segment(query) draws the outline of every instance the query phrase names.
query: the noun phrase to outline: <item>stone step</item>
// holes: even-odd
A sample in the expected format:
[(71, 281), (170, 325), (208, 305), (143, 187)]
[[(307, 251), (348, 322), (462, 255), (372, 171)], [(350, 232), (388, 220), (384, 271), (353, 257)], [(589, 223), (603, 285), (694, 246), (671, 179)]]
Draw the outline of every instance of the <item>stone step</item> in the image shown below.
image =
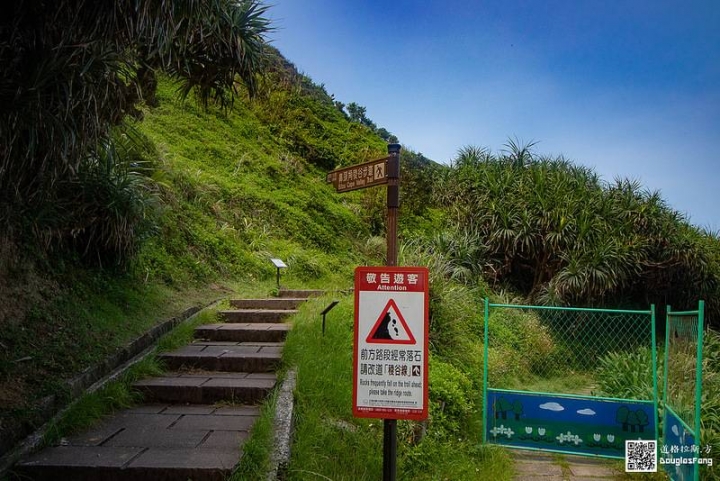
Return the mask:
[(142, 393), (146, 401), (153, 402), (185, 403), (196, 404), (210, 404), (223, 401), (227, 402), (247, 404), (255, 404), (263, 401), (275, 385), (277, 379), (275, 373), (193, 372), (191, 373), (176, 373), (164, 376), (145, 379), (134, 383), (134, 388)]
[(217, 323), (202, 325), (194, 329), (195, 337), (212, 341), (251, 342), (283, 342), (291, 328), (290, 324), (278, 323)]
[(282, 309), (278, 310), (258, 309), (243, 309), (239, 310), (228, 310), (220, 311), (219, 314), (225, 322), (234, 323), (266, 323), (281, 322), (286, 318), (297, 313), (297, 310)]
[(326, 292), (322, 290), (283, 289), (280, 289), (278, 293), (278, 297), (283, 298), (307, 298), (321, 296)]
[(190, 369), (200, 369), (214, 371), (239, 372), (270, 372), (275, 370), (279, 365), (281, 357), (282, 343), (264, 342), (229, 342), (197, 341), (172, 352), (158, 355), (169, 370)]
[(48, 448), (21, 461), (15, 467), (22, 479), (65, 481), (145, 481), (168, 480), (219, 481), (228, 477), (241, 458), (243, 443), (259, 415), (259, 408), (255, 406), (223, 407), (208, 405), (184, 406), (147, 405), (117, 413), (88, 431), (62, 440), (61, 445)]
[(238, 309), (267, 309), (271, 310), (292, 309), (296, 309), (298, 306), (307, 301), (307, 298), (269, 298), (265, 299), (233, 299), (229, 301), (232, 307)]

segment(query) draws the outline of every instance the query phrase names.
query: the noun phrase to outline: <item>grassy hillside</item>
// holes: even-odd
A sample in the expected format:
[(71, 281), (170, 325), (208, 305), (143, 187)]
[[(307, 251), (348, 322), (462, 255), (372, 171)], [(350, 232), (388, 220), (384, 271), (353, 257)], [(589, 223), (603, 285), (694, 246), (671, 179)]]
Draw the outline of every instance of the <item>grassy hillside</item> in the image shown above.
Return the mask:
[[(267, 258), (272, 255), (288, 260), (291, 266), (288, 274), (306, 282), (330, 273), (347, 272), (358, 252), (357, 242), (368, 235), (369, 229), (357, 197), (339, 197), (325, 182), (325, 172), (290, 149), (288, 143), (272, 133), (272, 126), (258, 118), (254, 110), (264, 110), (263, 104), (237, 101), (230, 111), (205, 111), (192, 103), (174, 104), (172, 85), (164, 84), (159, 91), (161, 106), (148, 114), (139, 128), (154, 144), (159, 151), (158, 173), (161, 179), (160, 193), (164, 206), (158, 222), (162, 234), (154, 237), (140, 252), (136, 268), (146, 270), (150, 278), (171, 282), (189, 275), (196, 280), (220, 275), (235, 276), (242, 273), (262, 277), (275, 273)], [(362, 144), (370, 157), (383, 155), (384, 143), (366, 131)], [(333, 122), (350, 124), (338, 113)], [(344, 260), (332, 255), (343, 252), (350, 256)]]
[[(229, 109), (203, 108), (193, 101), (178, 102), (175, 85), (163, 80), (158, 88), (159, 107), (144, 110), (144, 121), (121, 127), (116, 133), (121, 145), (127, 145), (119, 164), (97, 164), (111, 173), (109, 181), (90, 176), (75, 186), (86, 198), (96, 199), (97, 208), (81, 219), (86, 229), (78, 227), (77, 243), (40, 245), (32, 238), (4, 237), (0, 245), (0, 434), (0, 453), (70, 399), (64, 381), (99, 361), (156, 323), (194, 304), (225, 296), (232, 290), (252, 294), (255, 281), (272, 281), (276, 272), (268, 258), (281, 257), (291, 266), (283, 276), (284, 285), (348, 287), (352, 268), (359, 263), (382, 261), (382, 249), (366, 241), (372, 233), (368, 218), (378, 213), (374, 198), (357, 193), (339, 196), (324, 182), (327, 165), (365, 160), (385, 155), (385, 143), (367, 127), (351, 122), (334, 106), (330, 97), (301, 75), (285, 85), (268, 79), (253, 102), (243, 92)], [(104, 252), (87, 252), (81, 239), (99, 233), (117, 241)], [(129, 262), (118, 262), (113, 250), (131, 237), (135, 253)], [(271, 286), (266, 282), (255, 295), (267, 295)], [(285, 117), (298, 115), (302, 121)]]
[[(71, 398), (64, 381), (110, 354), (159, 321), (193, 305), (235, 293), (264, 296), (273, 290), (275, 270), (268, 258), (279, 257), (289, 263), (282, 284), (331, 290), (351, 287), (354, 266), (384, 262), (384, 189), (338, 194), (324, 181), (328, 169), (382, 157), (387, 147), (374, 123), (352, 120), (335, 99), (273, 51), (268, 73), (257, 82), (253, 99), (241, 88), (233, 104), (225, 109), (177, 100), (176, 85), (162, 78), (157, 91), (158, 106), (142, 108), (142, 121), (124, 124), (113, 133), (117, 144), (91, 163), (70, 187), (85, 206), (63, 230), (70, 242), (38, 244), (33, 236), (2, 238), (0, 252), (0, 452)], [(481, 150), (449, 167), (439, 166), (418, 153), (403, 151), (400, 264), (429, 266), (431, 273), (431, 418), (427, 424), (401, 423), (400, 466), (410, 479), (465, 479), (510, 476), (508, 453), (481, 446), (481, 301), (485, 297), (504, 302), (546, 299), (584, 304), (647, 302), (647, 286), (638, 284), (643, 272), (656, 272), (651, 288), (673, 289), (681, 281), (711, 294), (718, 288), (718, 240), (675, 218), (659, 199), (640, 195), (637, 188), (608, 190), (583, 169), (577, 183), (570, 174), (577, 170), (563, 162), (493, 156)], [(288, 341), (285, 364), (298, 366), (298, 432), (291, 479), (378, 479), (380, 423), (352, 419), (350, 407), (351, 302), (346, 296), (331, 315), (327, 338), (320, 338), (317, 308), (304, 309)], [(532, 361), (519, 350), (539, 356), (553, 347), (552, 340), (537, 334), (537, 319), (498, 318), (498, 329), (511, 334), (490, 356), (510, 384), (530, 379)], [(708, 418), (708, 441), (717, 445), (717, 415)], [(602, 247), (617, 246), (619, 262), (610, 265)], [(628, 213), (628, 229), (611, 230), (614, 220)], [(707, 372), (711, 394), (718, 391), (714, 364)], [(672, 249), (665, 248), (663, 231), (675, 226)], [(589, 231), (585, 251), (571, 250)], [(342, 389), (326, 390), (328, 379), (341, 381)], [(593, 209), (603, 205), (615, 206), (611, 216)], [(608, 288), (598, 292), (596, 279), (607, 280)], [(601, 218), (604, 230), (586, 228)], [(626, 267), (632, 275), (611, 278)], [(328, 459), (349, 459), (349, 463), (329, 463)], [(658, 226), (649, 211), (660, 213)], [(543, 259), (542, 270), (531, 263)], [(630, 243), (638, 248), (626, 255)], [(677, 300), (692, 300), (688, 293)]]

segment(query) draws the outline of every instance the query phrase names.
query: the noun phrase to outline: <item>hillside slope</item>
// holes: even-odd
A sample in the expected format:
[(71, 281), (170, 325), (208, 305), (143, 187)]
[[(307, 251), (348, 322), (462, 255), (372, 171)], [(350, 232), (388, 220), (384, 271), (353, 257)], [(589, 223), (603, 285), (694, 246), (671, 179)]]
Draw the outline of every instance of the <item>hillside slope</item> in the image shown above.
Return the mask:
[[(88, 255), (78, 245), (52, 246), (48, 251), (5, 238), (0, 246), (0, 454), (10, 448), (20, 437), (35, 428), (72, 397), (64, 381), (104, 358), (156, 323), (196, 303), (205, 303), (226, 294), (229, 289), (268, 294), (275, 272), (269, 257), (280, 257), (290, 265), (283, 277), (283, 284), (308, 286), (336, 284), (346, 288), (353, 266), (370, 261), (380, 262), (383, 254), (377, 243), (365, 244), (373, 232), (371, 218), (382, 214), (382, 199), (371, 193), (336, 194), (324, 179), (328, 168), (384, 156), (386, 143), (369, 128), (349, 120), (328, 95), (278, 56), (275, 72), (264, 79), (254, 100), (241, 91), (230, 109), (203, 108), (193, 100), (179, 102), (174, 85), (163, 79), (158, 88), (159, 107), (144, 109), (144, 120), (121, 128), (117, 137), (132, 140), (119, 168), (113, 170), (115, 184), (92, 193), (112, 211), (115, 202), (128, 202), (136, 211), (135, 223), (123, 223), (123, 217), (111, 218), (138, 241), (131, 262), (121, 264)], [(84, 222), (106, 227), (89, 214)]]
[[(185, 307), (227, 295), (232, 290), (266, 296), (273, 289), (275, 270), (268, 258), (277, 256), (289, 263), (282, 282), (287, 286), (348, 288), (354, 266), (384, 262), (384, 188), (338, 194), (324, 181), (327, 170), (384, 156), (387, 148), (378, 128), (351, 120), (336, 100), (275, 52), (268, 74), (257, 85), (257, 96), (251, 99), (243, 89), (227, 110), (177, 100), (176, 86), (162, 78), (157, 93), (158, 107), (143, 107), (143, 121), (121, 127), (115, 135), (127, 146), (118, 166), (110, 166), (112, 184), (81, 183), (87, 199), (98, 199), (106, 210), (92, 211), (78, 226), (77, 243), (43, 250), (21, 242), (0, 241), (0, 454), (72, 398), (64, 381), (114, 352), (164, 318), (175, 315)], [(402, 166), (401, 264), (429, 266), (431, 274), (432, 423), (424, 442), (411, 446), (401, 458), (419, 472), (430, 467), (415, 460), (435, 460), (443, 473), (477, 473), (476, 463), (494, 454), (480, 449), (471, 433), (480, 432), (480, 305), (484, 296), (508, 303), (528, 289), (524, 239), (541, 239), (528, 220), (528, 200), (539, 192), (529, 175), (545, 167), (546, 163), (514, 165), (488, 155), (450, 167), (440, 166), (419, 154), (403, 151)], [(125, 234), (132, 238), (132, 259), (126, 263), (82, 250), (82, 236), (93, 234), (88, 225), (98, 230), (115, 225), (120, 245)], [(497, 361), (516, 377), (528, 361), (513, 342), (529, 346), (526, 351), (540, 354), (545, 341), (531, 323), (498, 350)], [(324, 383), (316, 392), (303, 386), (300, 407), (312, 421), (311, 406), (332, 405), (339, 420), (348, 415), (347, 396), (328, 404)], [(308, 353), (309, 342), (295, 341), (294, 356), (310, 355), (312, 363), (332, 354), (317, 337), (317, 314), (305, 320), (305, 333), (317, 341), (317, 354)], [(334, 315), (343, 316), (328, 333), (349, 347), (351, 302), (347, 298)], [(126, 202), (134, 216), (128, 224), (120, 214), (105, 224), (97, 216), (113, 211), (118, 203)], [(715, 274), (717, 239), (708, 237), (711, 255), (699, 262)], [(305, 440), (309, 460), (322, 461), (314, 433)], [(487, 173), (495, 167), (507, 183), (492, 191)], [(502, 201), (517, 200), (517, 215), (501, 217)], [(403, 432), (407, 439), (419, 438), (426, 427), (407, 424)], [(436, 181), (445, 186), (446, 199), (439, 203), (432, 189)], [(498, 265), (519, 278), (487, 275)], [(505, 471), (508, 461), (502, 457), (487, 473)], [(538, 202), (562, 210), (565, 204), (538, 197)], [(502, 327), (512, 334), (518, 323), (510, 317)], [(347, 376), (350, 365), (327, 358)], [(495, 248), (487, 239), (518, 244)], [(357, 437), (374, 450), (371, 439), (359, 432)], [(511, 232), (515, 220), (522, 229), (523, 237)], [(578, 224), (559, 214), (563, 226)], [(457, 212), (467, 214), (466, 220), (452, 218)], [(452, 452), (466, 458), (457, 464)], [(335, 436), (335, 427), (321, 435)], [(677, 281), (667, 280), (663, 285), (673, 287)], [(588, 298), (572, 299), (587, 304)]]

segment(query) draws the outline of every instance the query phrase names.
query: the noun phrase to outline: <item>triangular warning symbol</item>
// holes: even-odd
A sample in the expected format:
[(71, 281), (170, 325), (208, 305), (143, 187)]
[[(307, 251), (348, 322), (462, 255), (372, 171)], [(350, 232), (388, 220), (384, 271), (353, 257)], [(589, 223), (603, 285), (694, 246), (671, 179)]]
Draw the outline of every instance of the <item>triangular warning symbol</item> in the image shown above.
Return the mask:
[(403, 316), (394, 300), (390, 299), (381, 312), (377, 320), (374, 324), (365, 342), (371, 343), (394, 344), (415, 344), (416, 341)]

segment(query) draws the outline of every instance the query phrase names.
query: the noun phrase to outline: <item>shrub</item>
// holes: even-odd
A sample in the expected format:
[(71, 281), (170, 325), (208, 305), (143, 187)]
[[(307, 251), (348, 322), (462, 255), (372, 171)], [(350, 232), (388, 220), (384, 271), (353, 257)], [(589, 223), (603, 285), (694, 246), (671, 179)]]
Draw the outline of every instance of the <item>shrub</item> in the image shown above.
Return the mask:
[[(626, 352), (611, 352), (601, 357), (597, 376), (598, 394), (610, 397), (637, 399), (652, 399), (653, 393), (652, 350), (648, 347)], [(661, 366), (658, 361), (658, 379), (663, 379)]]
[(57, 195), (32, 213), (32, 226), (36, 236), (44, 241), (46, 246), (71, 247), (86, 261), (102, 265), (120, 264), (128, 260), (143, 241), (158, 229), (155, 220), (158, 201), (154, 193), (154, 186), (149, 177), (153, 170), (151, 160), (154, 155), (153, 148), (145, 139), (131, 128), (126, 127), (115, 132), (82, 160), (75, 174), (69, 174), (58, 182)]
[(463, 423), (472, 411), (474, 406), (473, 398), (477, 398), (477, 394), (474, 390), (472, 381), (467, 375), (451, 364), (431, 356), (429, 370), (429, 389), (430, 405), (431, 427), (434, 432), (440, 435), (456, 434), (462, 429)]
[(489, 359), (491, 372), (494, 380), (510, 381), (508, 375), (513, 374), (516, 379), (525, 377), (530, 374), (546, 375), (563, 361), (559, 359), (560, 350), (556, 345), (546, 326), (542, 324), (536, 315), (516, 309), (501, 309), (493, 310), (490, 316), (488, 330), (490, 351), (500, 355)]

